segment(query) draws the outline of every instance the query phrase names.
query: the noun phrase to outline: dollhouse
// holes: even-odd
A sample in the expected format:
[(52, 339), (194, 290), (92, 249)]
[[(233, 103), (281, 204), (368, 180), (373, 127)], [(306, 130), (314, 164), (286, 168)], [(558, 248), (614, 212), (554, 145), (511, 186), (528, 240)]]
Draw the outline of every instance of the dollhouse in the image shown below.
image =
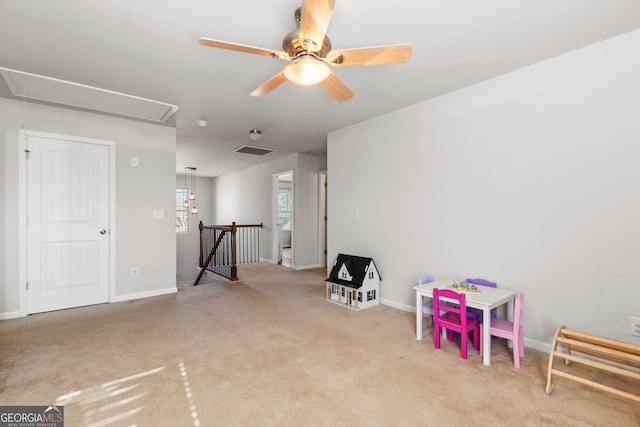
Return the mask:
[(372, 258), (341, 254), (339, 254), (336, 259), (329, 276), (326, 280), (326, 300), (356, 310), (367, 308), (371, 306), (379, 304), (379, 285), (381, 278)]

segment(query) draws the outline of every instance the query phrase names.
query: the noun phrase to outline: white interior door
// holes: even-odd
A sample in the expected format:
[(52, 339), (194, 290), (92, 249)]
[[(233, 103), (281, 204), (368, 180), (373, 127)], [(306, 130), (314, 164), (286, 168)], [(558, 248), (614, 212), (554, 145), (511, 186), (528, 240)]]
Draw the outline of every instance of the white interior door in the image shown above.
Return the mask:
[(27, 135), (27, 146), (29, 153), (27, 164), (27, 210), (28, 214), (27, 237), (27, 313), (35, 313), (107, 302), (109, 298), (109, 249), (110, 241), (109, 218), (109, 146), (68, 140), (62, 137), (47, 137)]

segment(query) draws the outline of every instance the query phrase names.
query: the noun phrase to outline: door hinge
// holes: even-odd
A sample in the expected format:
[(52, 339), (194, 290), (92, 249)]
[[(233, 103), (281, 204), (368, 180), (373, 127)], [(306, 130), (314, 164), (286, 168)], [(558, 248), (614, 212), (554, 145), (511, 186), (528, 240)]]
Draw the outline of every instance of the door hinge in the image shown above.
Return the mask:
[(29, 288), (29, 283), (27, 280), (26, 285), (26, 289), (28, 292)]
[(30, 156), (29, 157), (30, 151), (31, 150), (26, 149), (28, 150), (23, 150), (25, 151), (26, 159), (29, 160)]

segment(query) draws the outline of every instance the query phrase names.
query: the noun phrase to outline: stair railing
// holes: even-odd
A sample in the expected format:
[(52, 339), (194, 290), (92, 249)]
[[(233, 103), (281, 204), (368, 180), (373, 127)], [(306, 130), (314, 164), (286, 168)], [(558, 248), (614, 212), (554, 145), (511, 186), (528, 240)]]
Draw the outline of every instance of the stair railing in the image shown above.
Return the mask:
[(220, 275), (234, 281), (238, 281), (237, 270), (237, 264), (242, 263), (258, 262), (260, 260), (259, 253), (259, 231), (263, 224), (238, 225), (234, 222), (230, 225), (211, 225), (205, 226), (201, 220), (199, 224), (200, 236), (200, 248), (199, 263), (200, 271), (193, 286), (197, 285), (206, 271)]

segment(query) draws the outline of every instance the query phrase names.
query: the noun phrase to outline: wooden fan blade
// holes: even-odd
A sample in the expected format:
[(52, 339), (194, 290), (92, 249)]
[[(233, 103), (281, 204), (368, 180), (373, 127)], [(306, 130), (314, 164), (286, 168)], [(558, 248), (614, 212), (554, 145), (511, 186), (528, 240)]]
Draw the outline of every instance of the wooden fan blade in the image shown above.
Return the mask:
[(335, 0), (303, 0), (301, 13), (299, 37), (301, 43), (305, 46), (308, 51), (316, 52), (321, 49), (330, 20), (335, 2)]
[(199, 38), (199, 44), (206, 46), (242, 52), (264, 56), (275, 57), (283, 59), (290, 59), (290, 57), (284, 52), (250, 46), (206, 38)]
[(320, 82), (320, 85), (326, 90), (339, 102), (343, 102), (349, 99), (354, 95), (352, 91), (336, 76), (332, 72), (327, 78)]
[(403, 45), (395, 45), (353, 49), (339, 50), (332, 50), (327, 56), (330, 65), (337, 66), (357, 66), (366, 65), (387, 64), (406, 63), (411, 59), (412, 51), (411, 45), (405, 44)]
[(255, 97), (264, 96), (283, 83), (287, 80), (283, 72), (276, 75), (268, 81), (250, 93), (250, 96)]

